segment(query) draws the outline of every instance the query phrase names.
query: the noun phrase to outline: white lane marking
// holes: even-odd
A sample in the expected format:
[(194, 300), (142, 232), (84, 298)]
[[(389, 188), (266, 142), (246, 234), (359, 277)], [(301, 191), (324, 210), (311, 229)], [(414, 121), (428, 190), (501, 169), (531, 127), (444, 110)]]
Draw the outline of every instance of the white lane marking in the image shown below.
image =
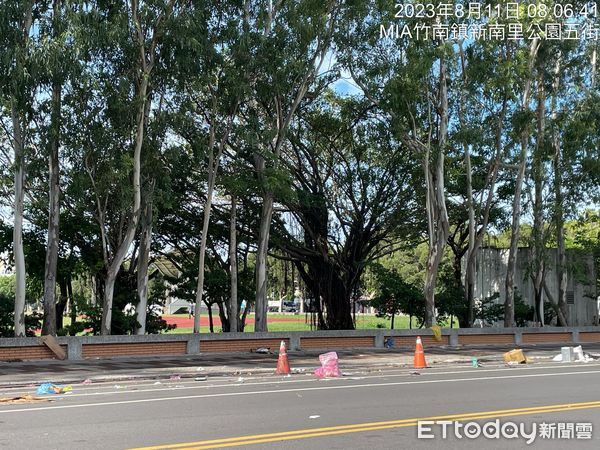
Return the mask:
[(146, 399), (104, 402), (69, 405), (64, 405), (30, 408), (0, 410), (0, 414), (37, 411), (105, 406), (170, 401), (174, 401), (205, 398), (226, 397), (253, 395), (271, 394), (344, 389), (384, 387), (417, 384), (432, 384), (471, 381), (502, 380), (509, 379), (545, 377), (588, 374), (597, 374), (599, 371), (581, 371), (579, 372), (566, 372), (546, 374), (536, 374), (514, 375), (487, 377), (470, 378), (461, 378), (441, 380), (427, 380), (383, 383), (375, 384), (366, 384), (335, 386), (332, 385), (319, 387), (295, 388), (272, 390), (267, 390), (223, 393), (191, 395), (174, 397), (165, 397)]
[[(166, 379), (161, 388), (140, 389), (136, 387), (154, 386), (146, 383), (138, 385), (125, 386), (121, 389), (110, 391), (70, 393), (68, 398), (81, 397), (91, 397), (107, 395), (129, 394), (155, 392), (187, 390), (196, 389), (208, 389), (238, 387), (242, 383), (237, 383), (235, 378), (226, 377), (234, 383), (220, 384), (209, 384), (197, 381), (182, 381), (175, 383)], [(585, 364), (568, 367), (563, 365), (541, 366), (518, 366), (511, 369), (506, 367), (473, 370), (469, 367), (462, 370), (440, 372), (423, 369), (419, 372), (421, 376), (449, 375), (467, 373), (473, 375), (483, 373), (517, 370), (521, 371), (528, 370), (563, 369), (587, 369), (591, 367), (600, 367), (600, 363), (596, 364)], [(264, 381), (245, 383), (246, 386), (274, 385), (293, 383), (318, 382), (322, 381), (314, 378), (290, 379), (272, 379)], [(403, 369), (404, 372), (396, 374), (361, 375), (361, 379), (393, 378), (410, 376), (416, 369)], [(353, 381), (354, 376), (343, 376), (345, 377), (326, 379), (334, 382)], [(31, 391), (6, 391), (6, 395), (24, 394), (31, 393)], [(264, 377), (244, 377), (244, 381), (264, 380)], [(74, 385), (76, 389), (95, 389), (89, 385), (82, 387)], [(98, 386), (95, 388), (109, 388), (113, 386)], [(300, 376), (311, 374), (296, 374)]]

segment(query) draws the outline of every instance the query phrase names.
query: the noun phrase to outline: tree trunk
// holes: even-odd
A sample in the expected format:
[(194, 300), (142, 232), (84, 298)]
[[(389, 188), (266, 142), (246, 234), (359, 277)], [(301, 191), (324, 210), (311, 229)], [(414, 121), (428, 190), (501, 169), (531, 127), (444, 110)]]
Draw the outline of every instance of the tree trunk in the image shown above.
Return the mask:
[[(504, 327), (512, 327), (515, 325), (514, 312), (514, 278), (516, 266), (518, 243), (520, 232), (521, 196), (522, 186), (526, 168), (527, 152), (527, 148), (529, 136), (529, 126), (526, 125), (521, 134), (521, 150), (519, 158), (519, 168), (515, 184), (515, 191), (513, 201), (511, 236), (505, 283), (505, 308)], [(539, 38), (534, 38), (531, 42), (529, 56), (529, 73), (526, 79), (523, 94), (522, 108), (526, 111), (529, 110), (529, 95), (531, 83), (531, 74), (539, 46)]]
[(543, 286), (545, 294), (548, 299), (550, 304), (554, 310), (557, 315), (558, 321), (559, 326), (567, 326), (567, 320), (562, 311), (557, 304), (554, 299), (552, 293), (549, 289), (547, 285), (546, 280), (544, 280), (544, 284)]
[[(112, 319), (112, 307), (115, 283), (118, 272), (109, 271), (104, 282), (104, 303), (102, 313), (101, 335), (110, 335)], [(108, 304), (111, 307), (107, 307)]]
[(230, 234), (229, 249), (230, 279), (229, 324), (229, 330), (235, 332), (239, 331), (238, 326), (238, 317), (239, 313), (238, 308), (238, 288), (237, 247), (237, 237), (236, 228), (237, 224), (236, 213), (236, 197), (232, 194), (231, 199)]
[(319, 264), (315, 265), (316, 269), (313, 273), (318, 281), (321, 296), (325, 304), (327, 311), (325, 319), (326, 328), (332, 330), (343, 330), (354, 329), (354, 323), (352, 319), (351, 303), (351, 298), (356, 282), (348, 281), (349, 280), (358, 280), (358, 276), (354, 274), (348, 274), (348, 280), (344, 280), (336, 270), (335, 263), (330, 261), (323, 261)]
[[(474, 287), (475, 269), (473, 259), (473, 255), (476, 243), (476, 231), (475, 212), (472, 181), (472, 170), (470, 152), (470, 145), (464, 142), (463, 146), (465, 157), (466, 187), (467, 193), (468, 219), (468, 236), (467, 259), (465, 274), (465, 291), (464, 293), (467, 306), (467, 315), (468, 327), (472, 326), (474, 319)], [(461, 41), (459, 44), (459, 51), (461, 66), (462, 82), (462, 86), (459, 107), (459, 121), (461, 128), (466, 126), (464, 114), (465, 110), (467, 77), (465, 57)], [(457, 286), (460, 286), (462, 282), (462, 256), (457, 265), (455, 262), (455, 278), (457, 278)]]
[(14, 210), (13, 249), (15, 264), (15, 274), (16, 278), (15, 293), (14, 316), (14, 332), (16, 337), (25, 336), (24, 310), (25, 310), (25, 287), (26, 273), (23, 240), (24, 187), (25, 171), (25, 162), (23, 137), (19, 115), (14, 104), (12, 111), (13, 135), (13, 146), (15, 154), (15, 174), (14, 183), (15, 201)]
[[(13, 130), (13, 146), (15, 171), (14, 178), (14, 194), (13, 249), (16, 281), (15, 290), (14, 315), (14, 333), (16, 337), (25, 336), (25, 305), (26, 275), (25, 261), (23, 243), (24, 193), (25, 173), (25, 135), (27, 128), (24, 117), (25, 103), (27, 92), (16, 90), (12, 92), (10, 109)], [(33, 0), (28, 0), (24, 9), (22, 26), (20, 30), (22, 40), (14, 62), (16, 68), (15, 73), (17, 78), (11, 86), (15, 86), (19, 89), (26, 72), (25, 61), (33, 15)]]
[(427, 192), (426, 206), (428, 219), (429, 245), (424, 287), (425, 304), (425, 326), (430, 327), (435, 324), (435, 290), (439, 265), (442, 259), (449, 232), (449, 224), (445, 200), (444, 171), (444, 158), (448, 126), (448, 100), (446, 78), (446, 62), (443, 56), (440, 60), (439, 99), (439, 117), (438, 144), (435, 168), (430, 168), (430, 146), (425, 155), (425, 172)]
[[(195, 303), (194, 328), (193, 333), (200, 333), (200, 308), (203, 299), (205, 267), (205, 260), (208, 232), (214, 187), (214, 178), (215, 174), (211, 173), (208, 178), (208, 183), (207, 198), (204, 206), (203, 217), (203, 222), (199, 258), (199, 264)], [(208, 164), (212, 164), (211, 160)]]
[[(560, 78), (560, 74), (561, 58), (559, 57), (556, 64), (554, 72), (552, 106), (552, 147), (554, 151), (553, 165), (554, 170), (555, 218), (557, 247), (556, 262), (556, 272), (558, 291), (558, 299), (557, 306), (560, 311), (558, 323), (562, 326), (568, 326), (569, 322), (569, 313), (567, 301), (567, 282), (565, 241), (564, 224), (564, 209), (563, 204), (564, 198), (562, 190), (562, 154), (560, 137), (560, 133), (557, 129), (556, 121), (557, 117), (556, 105)], [(593, 70), (595, 65), (596, 49), (595, 49), (592, 57), (593, 63)], [(592, 88), (594, 81), (594, 69), (592, 72)]]
[(134, 196), (131, 216), (126, 233), (109, 267), (107, 277), (105, 284), (101, 331), (102, 335), (111, 335), (111, 329), (112, 310), (113, 302), (113, 293), (116, 276), (134, 238), (140, 216), (141, 198), (141, 152), (144, 136), (146, 111), (147, 93), (149, 73), (142, 75), (142, 78), (138, 98), (141, 103), (138, 110), (137, 127), (133, 159), (133, 194)]
[(209, 327), (210, 333), (214, 333), (213, 315), (212, 312), (212, 304), (206, 303), (207, 307), (208, 316), (209, 322)]
[(475, 262), (473, 256), (476, 244), (475, 229), (475, 224), (474, 201), (472, 189), (472, 171), (469, 145), (465, 145), (465, 160), (467, 180), (468, 213), (469, 217), (469, 236), (467, 254), (467, 261), (465, 275), (465, 294), (467, 302), (468, 312), (468, 321), (469, 327), (472, 327), (474, 320), (474, 310), (475, 306), (474, 291), (475, 269)]
[(143, 335), (146, 333), (146, 320), (148, 304), (148, 270), (152, 237), (153, 205), (152, 199), (153, 193), (153, 187), (154, 181), (152, 181), (145, 202), (144, 212), (141, 219), (141, 240), (139, 254), (139, 258), (137, 274), (137, 284), (138, 302), (136, 307), (137, 319), (139, 326), (136, 330), (136, 334)]
[(72, 278), (70, 274), (68, 277), (67, 288), (70, 307), (70, 311), (71, 325), (75, 324), (77, 320), (77, 307), (73, 293), (72, 282)]
[[(62, 85), (55, 75), (52, 90), (52, 111), (50, 127), (49, 148), (49, 205), (48, 228), (48, 239), (46, 253), (44, 284), (44, 317), (42, 329), (42, 335), (56, 335), (56, 328), (57, 320), (55, 291), (56, 293), (56, 278), (59, 244), (60, 205), (59, 162), (59, 153), (61, 110), (61, 93)], [(60, 0), (55, 0), (53, 7), (53, 25), (56, 31), (59, 21), (59, 14)]]
[[(559, 179), (556, 186), (557, 192), (557, 209), (556, 213), (557, 243), (557, 262), (556, 269), (558, 284), (558, 305), (564, 319), (564, 323), (561, 323), (562, 326), (569, 326), (569, 311), (567, 301), (567, 275), (566, 266), (567, 266), (566, 257), (564, 227), (564, 220), (562, 210), (562, 194), (558, 194), (561, 190), (560, 181), (561, 174), (556, 175)], [(560, 167), (560, 162), (558, 159), (557, 163)], [(557, 152), (560, 153), (560, 148)]]
[(225, 314), (225, 309), (223, 305), (223, 302), (218, 302), (217, 304), (219, 312), (219, 317), (221, 321), (221, 331), (224, 332), (228, 332), (232, 331), (232, 329), (230, 323), (229, 317), (231, 317), (231, 313), (229, 313), (229, 316)]
[(63, 326), (63, 318), (67, 303), (68, 299), (68, 284), (66, 278), (61, 277), (59, 281), (59, 289), (60, 295), (59, 300), (56, 305), (56, 325), (55, 323), (56, 330), (60, 330)]
[[(267, 257), (269, 242), (270, 229), (273, 211), (273, 204), (274, 200), (272, 192), (265, 192), (263, 196), (257, 253), (256, 256), (256, 271), (255, 275), (256, 283), (255, 310), (255, 332), (264, 332), (268, 331), (267, 320), (267, 312), (268, 308), (267, 295)], [(264, 171), (264, 160), (261, 156), (263, 169)]]
[(537, 134), (535, 153), (533, 163), (534, 199), (533, 209), (534, 215), (534, 225), (532, 230), (533, 244), (532, 254), (533, 256), (533, 281), (535, 312), (535, 316), (534, 320), (543, 326), (544, 320), (542, 312), (543, 286), (545, 271), (545, 238), (543, 214), (543, 157), (541, 153), (544, 151), (545, 115), (545, 104), (546, 100), (545, 95), (542, 75), (540, 75), (538, 82)]

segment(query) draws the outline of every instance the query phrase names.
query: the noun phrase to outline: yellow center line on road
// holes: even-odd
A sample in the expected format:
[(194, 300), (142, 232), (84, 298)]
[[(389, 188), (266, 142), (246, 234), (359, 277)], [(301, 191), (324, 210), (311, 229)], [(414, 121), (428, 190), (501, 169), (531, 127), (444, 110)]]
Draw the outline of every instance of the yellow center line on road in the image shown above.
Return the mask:
[(303, 429), (291, 431), (252, 435), (174, 444), (138, 448), (130, 450), (157, 450), (166, 449), (197, 450), (230, 447), (272, 442), (336, 435), (386, 429), (416, 426), (419, 421), (429, 421), (448, 420), (459, 421), (474, 420), (546, 413), (570, 411), (586, 409), (600, 408), (600, 401), (549, 405), (543, 406), (457, 414), (404, 419), (380, 422), (373, 422), (317, 428)]

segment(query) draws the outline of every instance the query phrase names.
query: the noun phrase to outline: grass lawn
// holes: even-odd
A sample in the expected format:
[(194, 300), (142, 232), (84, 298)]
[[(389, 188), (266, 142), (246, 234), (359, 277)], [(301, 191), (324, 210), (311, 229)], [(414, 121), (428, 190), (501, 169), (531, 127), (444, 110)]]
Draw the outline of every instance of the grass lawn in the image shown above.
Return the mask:
[[(270, 319), (268, 328), (270, 332), (292, 331), (311, 331), (310, 315), (299, 314), (297, 315), (289, 314), (269, 313), (268, 318)], [(379, 318), (373, 315), (356, 315), (356, 329), (365, 329), (390, 328), (391, 320), (384, 318)], [(409, 320), (408, 316), (396, 316), (394, 322), (394, 329), (409, 329)], [(179, 334), (192, 333), (194, 328), (188, 327), (182, 327), (166, 332), (169, 334)], [(246, 326), (245, 331), (250, 332), (254, 332), (254, 324), (249, 322)], [(209, 326), (201, 326), (200, 333), (210, 333)], [(64, 317), (63, 326), (69, 325), (71, 321), (69, 317)], [(187, 318), (188, 314), (176, 314), (171, 317), (180, 317)], [(418, 328), (417, 321), (413, 318), (412, 328)], [(214, 325), (215, 332), (221, 332), (220, 325)], [(450, 322), (438, 324), (443, 327), (450, 327)], [(458, 323), (455, 319), (453, 327), (458, 328)], [(253, 318), (253, 314), (249, 314), (247, 318)], [(83, 320), (83, 317), (79, 317), (78, 320)], [(86, 335), (83, 332), (78, 335)]]
[[(271, 319), (268, 326), (269, 332), (290, 331), (311, 331), (310, 320), (310, 316), (306, 316), (302, 314), (297, 315), (269, 313), (268, 318)], [(356, 329), (373, 329), (382, 328), (389, 329), (391, 324), (391, 320), (370, 315), (356, 315)], [(409, 329), (409, 316), (396, 316), (394, 322), (394, 329)], [(176, 333), (180, 334), (193, 332), (193, 328), (178, 328), (167, 333)], [(245, 328), (245, 331), (250, 332), (254, 331), (254, 323), (248, 323)], [(202, 326), (200, 332), (210, 332), (209, 327)], [(417, 321), (414, 317), (411, 326), (418, 329)], [(443, 327), (449, 327), (451, 323), (440, 323), (439, 325)], [(220, 326), (215, 325), (215, 332), (220, 332)], [(458, 327), (458, 321), (454, 320), (454, 328)], [(273, 321), (278, 319), (287, 319), (288, 321)], [(289, 321), (290, 318), (297, 319), (294, 321)], [(253, 317), (251, 313), (248, 317)], [(188, 315), (180, 315), (186, 317)]]

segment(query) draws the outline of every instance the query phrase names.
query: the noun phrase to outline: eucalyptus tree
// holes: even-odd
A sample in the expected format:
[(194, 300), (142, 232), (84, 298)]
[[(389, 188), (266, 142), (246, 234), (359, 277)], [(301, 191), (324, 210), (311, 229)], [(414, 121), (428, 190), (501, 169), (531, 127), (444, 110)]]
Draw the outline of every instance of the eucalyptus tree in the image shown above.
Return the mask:
[(3, 56), (0, 62), (0, 104), (2, 115), (0, 119), (3, 126), (6, 138), (10, 139), (14, 174), (13, 233), (13, 252), (15, 265), (16, 281), (14, 309), (14, 328), (15, 336), (25, 336), (25, 324), (24, 320), (26, 267), (23, 246), (23, 231), (27, 154), (31, 147), (31, 129), (33, 117), (33, 106), (37, 81), (34, 58), (35, 46), (32, 27), (40, 14), (40, 6), (33, 0), (28, 0), (21, 2), (11, 1), (0, 4), (0, 46)]
[[(508, 41), (492, 42), (488, 41), (467, 43), (460, 41), (457, 46), (459, 59), (454, 77), (457, 87), (452, 98), (458, 122), (452, 133), (451, 139), (462, 153), (463, 164), (458, 170), (451, 197), (450, 208), (464, 211), (458, 217), (465, 222), (456, 224), (453, 234), (461, 237), (462, 243), (451, 242), (454, 253), (463, 252), (466, 262), (464, 277), (464, 293), (468, 314), (465, 326), (472, 326), (474, 320), (475, 300), (474, 296), (475, 274), (475, 265), (483, 239), (490, 223), (497, 223), (502, 217), (500, 205), (503, 193), (497, 188), (504, 160), (514, 145), (513, 139), (507, 134), (515, 105), (515, 95), (514, 86), (519, 84), (515, 67), (515, 43)], [(455, 264), (455, 276), (462, 278), (462, 267)], [(452, 182), (449, 189), (453, 188)]]
[(139, 225), (142, 205), (142, 151), (147, 143), (145, 133), (156, 105), (151, 99), (153, 71), (157, 63), (161, 40), (173, 14), (179, 12), (182, 4), (175, 0), (147, 3), (134, 0), (125, 4), (87, 4), (79, 10), (77, 17), (79, 56), (85, 66), (68, 96), (69, 108), (78, 119), (78, 124), (68, 131), (69, 160), (77, 183), (83, 188), (84, 203), (95, 205), (94, 210), (86, 210), (85, 214), (94, 218), (98, 225), (98, 245), (103, 263), (101, 268), (93, 267), (99, 278), (102, 297), (102, 334), (110, 334), (115, 283), (122, 264), (129, 253), (134, 261), (137, 248), (131, 249)]
[(206, 251), (209, 238), (209, 224), (221, 161), (236, 119), (240, 103), (244, 101), (248, 90), (248, 81), (245, 67), (251, 64), (251, 56), (245, 32), (248, 32), (248, 2), (231, 1), (227, 2), (215, 2), (193, 3), (177, 25), (178, 35), (174, 35), (166, 44), (172, 46), (175, 63), (176, 82), (174, 99), (181, 124), (176, 124), (173, 131), (191, 146), (198, 147), (205, 162), (192, 169), (206, 173), (206, 196), (201, 202), (202, 224), (198, 254), (199, 258), (195, 301), (194, 332), (199, 332), (200, 322), (200, 309), (204, 293), (205, 265)]
[(541, 38), (535, 37), (528, 43), (520, 47), (518, 51), (522, 56), (518, 59), (524, 62), (518, 69), (523, 81), (521, 86), (520, 95), (519, 114), (516, 121), (518, 138), (520, 146), (520, 151), (517, 157), (517, 173), (514, 184), (514, 193), (512, 205), (511, 237), (507, 265), (507, 271), (505, 281), (505, 294), (504, 327), (514, 327), (514, 291), (515, 283), (514, 278), (516, 269), (521, 215), (522, 197), (522, 190), (528, 158), (528, 152), (532, 121), (530, 99), (531, 92), (534, 75), (534, 69)]
[[(73, 57), (73, 43), (69, 38), (74, 35), (72, 28), (73, 1), (65, 0), (54, 0), (40, 21), (40, 53), (46, 63), (43, 67), (43, 97), (47, 94), (49, 100), (42, 103), (38, 109), (39, 120), (43, 125), (42, 147), (46, 149), (44, 156), (48, 166), (47, 179), (48, 204), (47, 209), (47, 242), (44, 275), (44, 317), (42, 334), (56, 334), (58, 324), (63, 322), (57, 318), (56, 304), (57, 268), (59, 257), (60, 237), (59, 239), (61, 202), (60, 171), (61, 124), (63, 111), (63, 88), (71, 73), (76, 71), (77, 62)], [(61, 294), (60, 311), (64, 310), (65, 295)], [(61, 277), (61, 293), (65, 291), (65, 278)], [(49, 118), (45, 121), (44, 114), (49, 109)]]

